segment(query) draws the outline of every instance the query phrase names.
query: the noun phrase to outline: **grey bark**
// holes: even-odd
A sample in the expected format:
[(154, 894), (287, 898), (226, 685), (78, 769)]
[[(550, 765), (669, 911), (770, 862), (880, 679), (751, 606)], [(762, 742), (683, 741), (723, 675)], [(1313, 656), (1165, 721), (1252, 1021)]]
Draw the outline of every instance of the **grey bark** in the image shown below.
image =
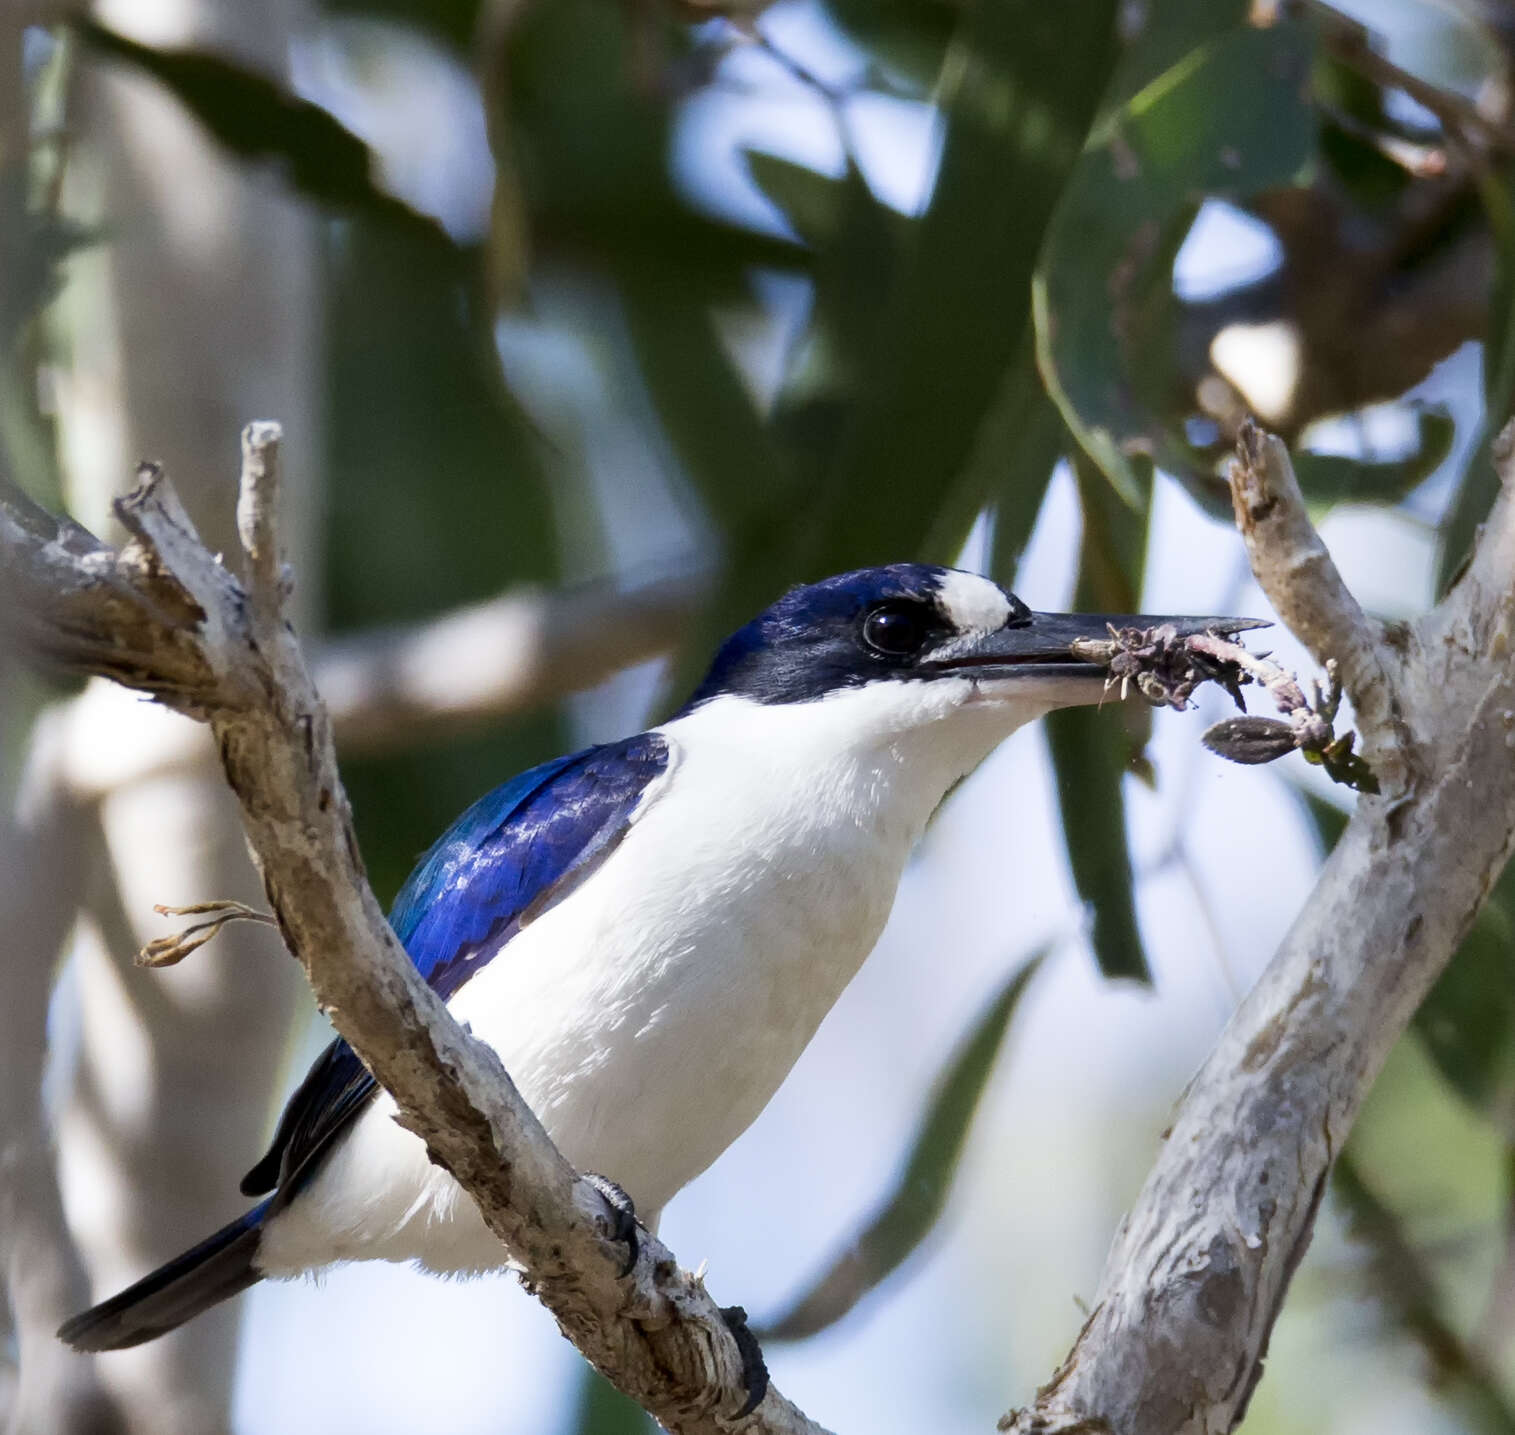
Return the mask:
[(1330, 1167), (1375, 1076), (1421, 999), (1448, 962), (1509, 856), (1515, 833), (1515, 509), (1509, 436), (1498, 456), (1505, 486), (1467, 573), (1444, 602), (1412, 625), (1386, 627), (1364, 616), (1311, 527), (1282, 443), (1244, 428), (1231, 478), (1237, 514), (1256, 575), (1280, 615), (1321, 663), (1336, 658), (1384, 792), (1362, 798), (1307, 904), (1257, 986), (1249, 993), (1191, 1086), (1144, 1189), (1118, 1232), (1088, 1321), (1069, 1356), (1029, 1408), (1007, 1414), (1001, 1428), (1025, 1435), (1102, 1431), (1131, 1435), (1220, 1435), (1239, 1422), (1262, 1369), (1269, 1333), (1310, 1234)]

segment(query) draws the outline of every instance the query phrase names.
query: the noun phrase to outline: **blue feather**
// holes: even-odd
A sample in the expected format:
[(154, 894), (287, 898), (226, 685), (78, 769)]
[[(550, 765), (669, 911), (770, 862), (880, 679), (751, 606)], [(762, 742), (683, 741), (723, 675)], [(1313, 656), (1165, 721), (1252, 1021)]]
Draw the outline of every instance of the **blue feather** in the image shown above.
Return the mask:
[[(463, 813), (424, 856), (400, 890), (389, 920), (422, 977), (446, 1001), (502, 950), (522, 923), (543, 911), (584, 879), (618, 842), (647, 787), (668, 765), (668, 743), (657, 733), (643, 733), (618, 742), (590, 748), (534, 767), (486, 795)], [(366, 1105), (377, 1086), (352, 1049), (338, 1039), (321, 1054), (286, 1107), (269, 1150), (243, 1180), (241, 1190), (250, 1197), (278, 1188), (275, 1210), (287, 1203), (314, 1171), (318, 1157)]]

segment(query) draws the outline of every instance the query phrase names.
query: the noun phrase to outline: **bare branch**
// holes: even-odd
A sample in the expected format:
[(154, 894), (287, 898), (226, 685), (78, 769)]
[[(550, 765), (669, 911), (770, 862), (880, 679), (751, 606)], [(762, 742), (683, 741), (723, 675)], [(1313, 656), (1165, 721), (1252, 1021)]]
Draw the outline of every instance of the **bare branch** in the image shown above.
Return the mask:
[(1334, 661), (1387, 791), (1396, 792), (1404, 780), (1406, 739), (1389, 674), (1391, 663), (1382, 626), (1367, 616), (1345, 584), (1310, 518), (1284, 442), (1247, 421), (1241, 427), (1230, 475), (1234, 511), (1257, 581), (1281, 618), (1323, 668)]
[(1407, 750), (1401, 790), (1393, 797), (1363, 797), (1308, 904), (1192, 1084), (1144, 1189), (1117, 1234), (1090, 1316), (1070, 1355), (1029, 1409), (1008, 1414), (1002, 1428), (1032, 1435), (1119, 1431), (1123, 1435), (1220, 1435), (1240, 1421), (1261, 1370), (1271, 1327), (1310, 1235), (1330, 1167), (1375, 1076), (1415, 1009), (1456, 948), (1506, 861), (1515, 837), (1515, 772), (1508, 741), (1515, 728), (1515, 670), (1509, 652), (1515, 603), (1515, 522), (1504, 499), (1460, 588), (1442, 607), (1387, 643), (1346, 591), (1301, 509), (1284, 454), (1259, 433), (1243, 465), (1237, 511), (1259, 579), (1284, 617), (1316, 654), (1354, 663), (1360, 721), (1392, 722)]
[[(752, 1415), (736, 1419), (746, 1400), (740, 1349), (710, 1295), (654, 1238), (645, 1239), (634, 1273), (620, 1277), (621, 1247), (611, 1241), (612, 1218), (601, 1195), (565, 1162), (517, 1092), (492, 1049), (468, 1038), (412, 967), (367, 885), (336, 763), (330, 723), (279, 607), (251, 603), (238, 581), (203, 548), (161, 474), (153, 471), (116, 509), (134, 539), (120, 554), (72, 555), (0, 518), (0, 554), (25, 598), (65, 598), (29, 612), (24, 627), (37, 645), (87, 671), (104, 672), (210, 724), (282, 933), (337, 1027), (394, 1096), (405, 1124), (424, 1138), (432, 1158), (455, 1176), (523, 1268), (523, 1277), (590, 1361), (673, 1432), (819, 1432), (819, 1428), (772, 1388)], [(273, 485), (254, 479), (243, 493), (241, 526), (253, 571), (266, 571), (267, 536), (276, 533)]]

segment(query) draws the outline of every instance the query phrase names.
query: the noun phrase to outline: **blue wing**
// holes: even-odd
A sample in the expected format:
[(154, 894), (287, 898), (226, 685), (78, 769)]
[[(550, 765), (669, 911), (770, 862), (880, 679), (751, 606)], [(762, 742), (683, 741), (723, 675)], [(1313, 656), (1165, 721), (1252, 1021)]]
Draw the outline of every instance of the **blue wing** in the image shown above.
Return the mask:
[[(448, 829), (412, 872), (395, 901), (389, 921), (422, 976), (445, 1000), (493, 959), (522, 925), (574, 889), (617, 844), (649, 783), (666, 769), (669, 749), (661, 735), (647, 733), (593, 748), (534, 767), (477, 801)], [(375, 1093), (376, 1084), (351, 1048), (338, 1039), (321, 1054), (283, 1111), (271, 1148), (241, 1182), (242, 1193), (252, 1197), (278, 1188), (277, 1206), (286, 1203), (313, 1171), (315, 1161)]]

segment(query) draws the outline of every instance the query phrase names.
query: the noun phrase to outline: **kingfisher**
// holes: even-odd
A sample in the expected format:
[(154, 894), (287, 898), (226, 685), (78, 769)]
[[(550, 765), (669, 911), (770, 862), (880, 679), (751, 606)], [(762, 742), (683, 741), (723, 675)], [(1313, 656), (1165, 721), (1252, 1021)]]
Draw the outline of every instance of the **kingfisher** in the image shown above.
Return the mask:
[[(417, 969), (475, 1036), (491, 1044), (566, 1159), (623, 1194), (648, 1230), (670, 1198), (711, 1164), (761, 1112), (883, 932), (907, 858), (945, 794), (1014, 730), (1056, 708), (1100, 701), (1107, 691), (1103, 668), (1073, 656), (1075, 640), (1105, 638), (1111, 626), (1228, 634), (1257, 625), (1250, 619), (1037, 613), (987, 577), (938, 566), (896, 562), (796, 587), (724, 642), (702, 682), (672, 718), (643, 732), (535, 766), (479, 799), (440, 837), (402, 886), (389, 920)], [(268, 1150), (240, 1183), (243, 1195), (263, 1199), (207, 1239), (61, 1327), (60, 1338), (83, 1352), (127, 1348), (155, 1338), (265, 1278), (290, 1278), (354, 1259), (406, 1262), (453, 1276), (509, 1267), (512, 1257), (463, 1190), (393, 1118), (396, 1107), (343, 1039), (322, 1052), (285, 1107)]]

